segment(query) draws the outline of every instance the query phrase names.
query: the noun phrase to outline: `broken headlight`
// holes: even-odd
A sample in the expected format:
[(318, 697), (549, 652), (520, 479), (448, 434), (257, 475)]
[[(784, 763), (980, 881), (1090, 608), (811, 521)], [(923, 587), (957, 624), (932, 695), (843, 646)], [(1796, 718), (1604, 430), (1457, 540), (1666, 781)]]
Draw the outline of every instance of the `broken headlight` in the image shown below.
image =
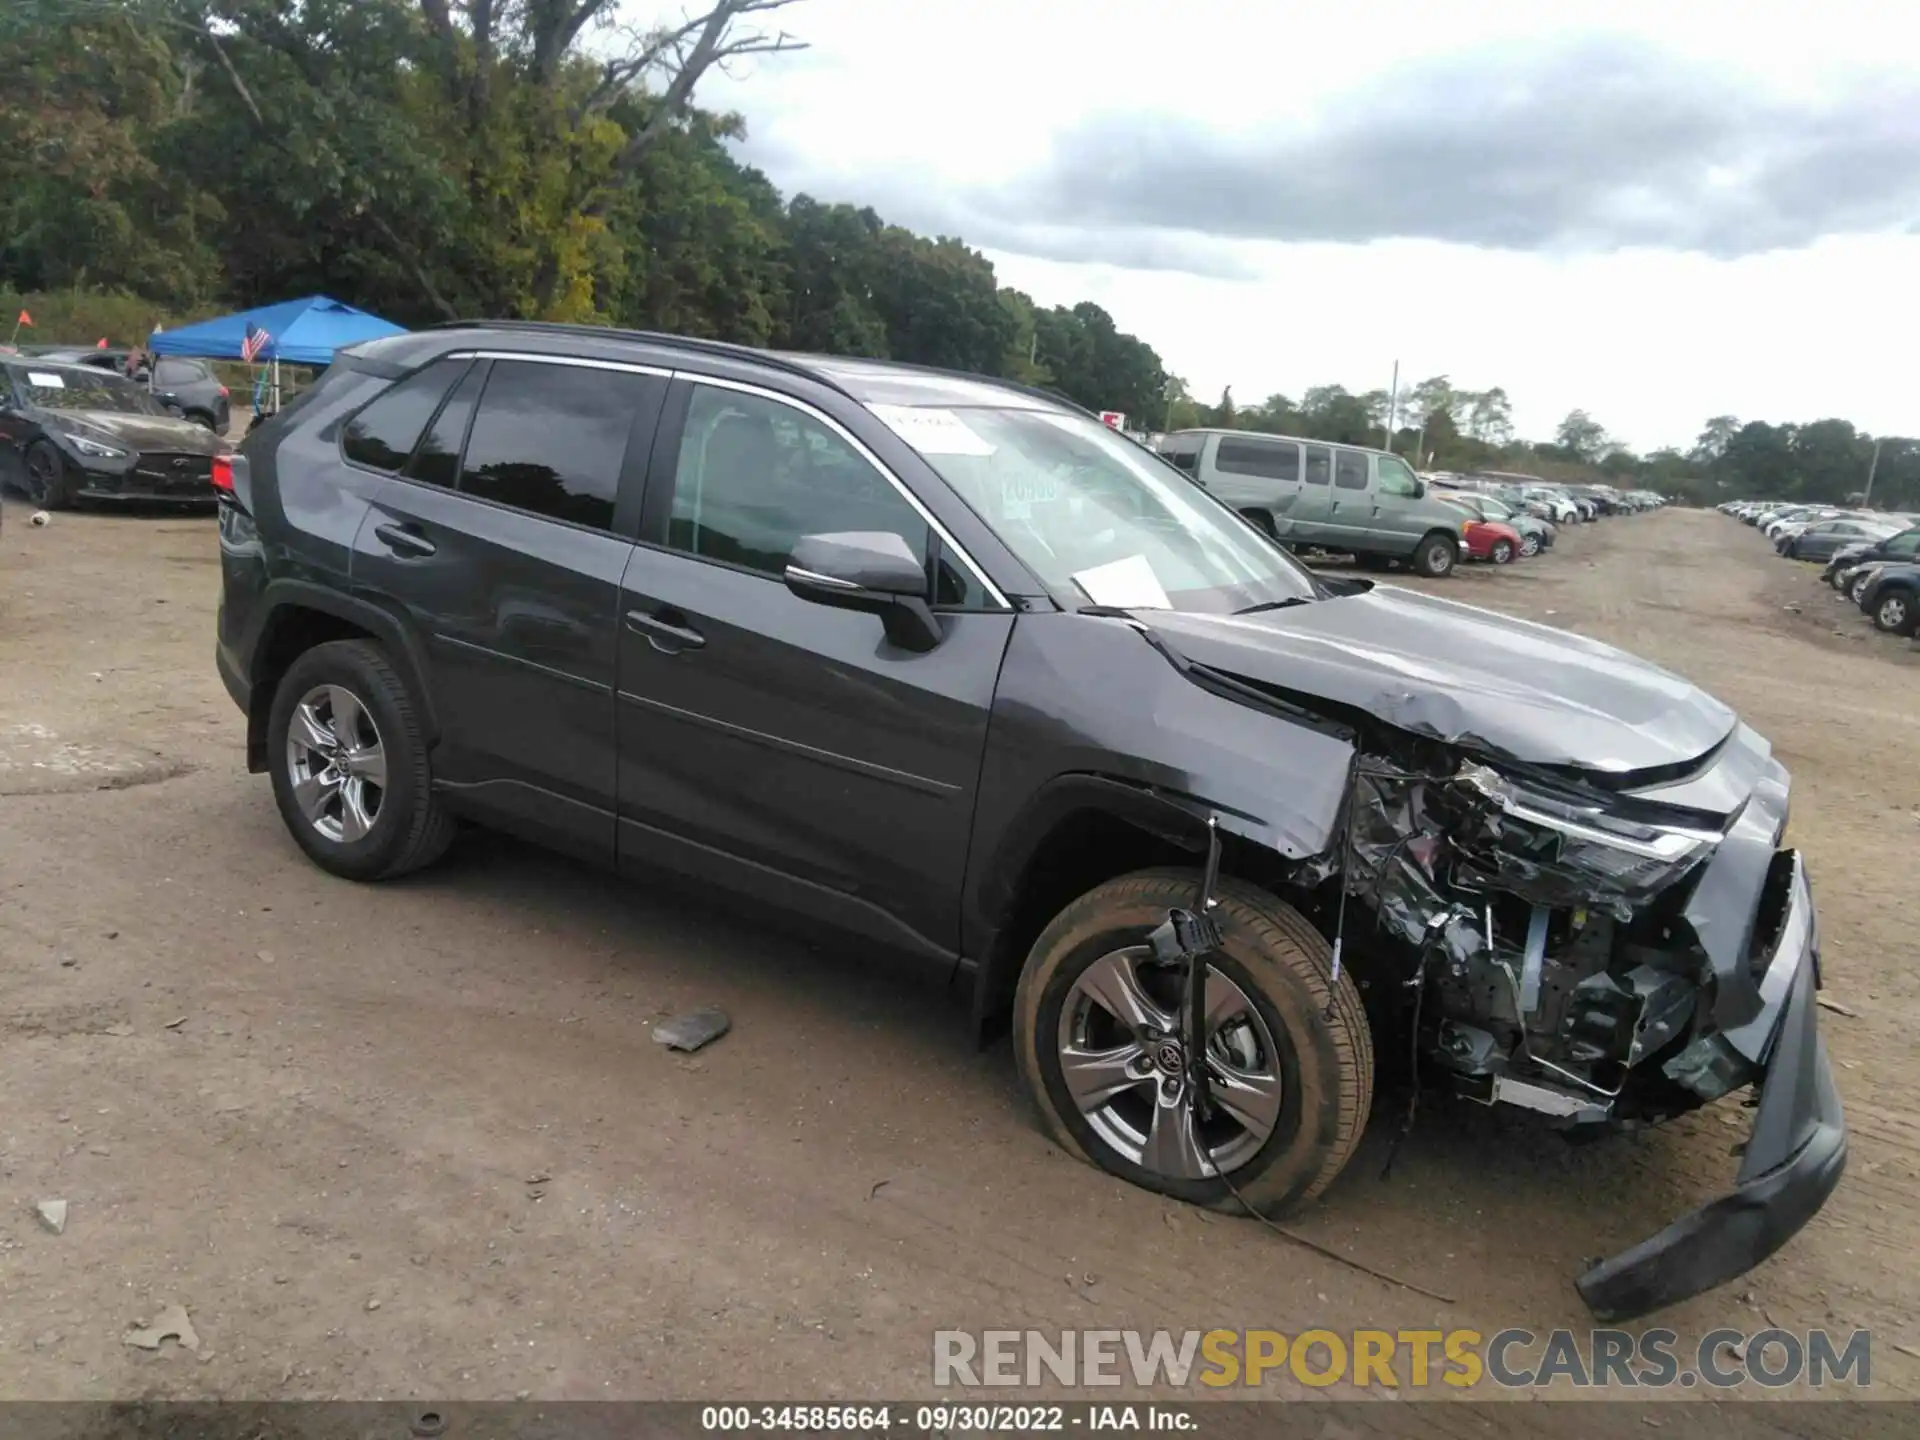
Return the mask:
[(1483, 765), (1466, 764), (1454, 775), (1455, 782), (1480, 800), (1476, 815), (1454, 837), (1460, 880), (1481, 888), (1507, 891), (1541, 905), (1580, 905), (1606, 909), (1622, 920), (1629, 919), (1638, 905), (1677, 881), (1708, 856), (1721, 837), (1713, 831), (1641, 823), (1530, 789)]

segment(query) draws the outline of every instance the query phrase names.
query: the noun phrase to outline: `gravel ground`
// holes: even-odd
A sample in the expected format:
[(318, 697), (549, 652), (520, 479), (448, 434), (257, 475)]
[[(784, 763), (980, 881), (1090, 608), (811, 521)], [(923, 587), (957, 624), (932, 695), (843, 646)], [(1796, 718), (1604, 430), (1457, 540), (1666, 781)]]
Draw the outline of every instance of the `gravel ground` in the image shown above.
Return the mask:
[[(1730, 1184), (1745, 1113), (1727, 1102), (1656, 1133), (1574, 1150), (1514, 1116), (1433, 1101), (1381, 1180), (1399, 1097), (1383, 1096), (1356, 1162), (1296, 1228), (1325, 1245), (1455, 1298), (1444, 1304), (1371, 1279), (1243, 1223), (1168, 1204), (1066, 1159), (1027, 1123), (1006, 1046), (975, 1054), (955, 1011), (879, 967), (813, 948), (676, 891), (632, 885), (502, 839), (471, 838), (433, 872), (379, 888), (336, 882), (304, 861), (282, 830), (264, 780), (244, 773), (243, 728), (210, 662), (218, 569), (211, 521), (182, 515), (62, 515), (40, 530), (9, 502), (0, 556), (0, 1397), (585, 1397), (926, 1396), (932, 1330), (949, 1327), (1587, 1327), (1570, 1277)], [(1576, 529), (1539, 560), (1426, 587), (1624, 644), (1706, 685), (1768, 735), (1797, 779), (1791, 840), (1807, 852), (1820, 903), (1829, 995), (1852, 1013), (1822, 1013), (1852, 1125), (1852, 1164), (1838, 1196), (1785, 1251), (1742, 1282), (1664, 1315), (1685, 1342), (1716, 1326), (1873, 1328), (1875, 1395), (1911, 1398), (1920, 1384), (1920, 1203), (1909, 866), (1920, 831), (1914, 660), (1733, 520), (1672, 511)], [(648, 1039), (658, 1017), (706, 1001), (730, 1010), (734, 1032), (698, 1056), (673, 1056)], [(188, 1309), (202, 1352), (129, 1348), (122, 1333), (172, 1302)], [(65, 1234), (48, 1234), (30, 1206), (52, 1196), (71, 1204)]]

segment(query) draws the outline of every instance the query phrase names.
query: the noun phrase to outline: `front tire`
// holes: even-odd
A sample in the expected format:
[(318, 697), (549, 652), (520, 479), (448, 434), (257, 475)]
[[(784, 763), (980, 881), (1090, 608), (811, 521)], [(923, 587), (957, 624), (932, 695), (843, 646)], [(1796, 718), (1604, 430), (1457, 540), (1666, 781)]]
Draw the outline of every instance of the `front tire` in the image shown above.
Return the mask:
[(391, 878), (431, 863), (446, 851), (454, 836), (454, 821), (432, 791), (429, 760), (417, 705), (383, 649), (372, 641), (350, 640), (321, 644), (298, 657), (278, 684), (269, 718), (268, 749), (274, 794), (284, 822), (298, 844), (318, 866), (345, 879), (370, 880)]
[(1894, 590), (1882, 595), (1876, 602), (1873, 613), (1873, 622), (1877, 628), (1885, 632), (1898, 635), (1909, 635), (1914, 627), (1913, 597), (1903, 590)]
[(1424, 537), (1414, 554), (1413, 567), (1418, 574), (1428, 578), (1444, 578), (1452, 573), (1458, 560), (1458, 546), (1451, 536), (1436, 532)]
[(1178, 1033), (1179, 975), (1154, 963), (1145, 940), (1172, 907), (1196, 904), (1199, 880), (1190, 870), (1151, 870), (1105, 882), (1068, 906), (1035, 941), (1016, 994), (1015, 1044), (1020, 1076), (1048, 1135), (1075, 1156), (1145, 1188), (1198, 1205), (1276, 1215), (1315, 1198), (1337, 1177), (1359, 1142), (1371, 1101), (1374, 1067), (1370, 1031), (1350, 974), (1331, 984), (1330, 951), (1324, 939), (1293, 908), (1248, 883), (1223, 878), (1214, 915), (1223, 932), (1223, 948), (1210, 959), (1206, 1001), (1216, 1029), (1206, 1054), (1217, 1113), (1196, 1128), (1185, 1107), (1185, 1064)]
[(81, 480), (62, 453), (49, 442), (42, 440), (30, 445), (25, 458), (26, 495), (31, 502), (48, 511), (68, 510), (74, 506)]

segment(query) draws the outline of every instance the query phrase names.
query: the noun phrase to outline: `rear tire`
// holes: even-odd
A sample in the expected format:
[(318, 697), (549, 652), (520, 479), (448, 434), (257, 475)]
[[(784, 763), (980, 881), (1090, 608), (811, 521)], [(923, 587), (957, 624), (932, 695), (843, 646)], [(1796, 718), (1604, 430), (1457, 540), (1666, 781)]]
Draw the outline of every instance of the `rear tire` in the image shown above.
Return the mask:
[[(315, 864), (337, 876), (362, 881), (392, 878), (432, 863), (445, 852), (455, 835), (455, 821), (432, 791), (429, 758), (416, 703), (382, 647), (369, 640), (327, 642), (303, 653), (290, 666), (277, 687), (268, 721), (268, 757), (275, 798), (290, 833)], [(356, 773), (347, 751), (378, 757), (378, 784), (370, 761)], [(313, 745), (315, 717), (338, 744)], [(356, 796), (349, 819), (347, 796)]]
[[(1163, 989), (1135, 991), (1156, 1003), (1143, 1023), (1121, 1026), (1100, 1000), (1090, 1008), (1087, 986), (1120, 955), (1135, 954), (1171, 907), (1196, 904), (1199, 878), (1187, 870), (1149, 870), (1107, 881), (1072, 903), (1040, 935), (1029, 956), (1016, 993), (1015, 1046), (1021, 1079), (1047, 1133), (1071, 1154), (1144, 1188), (1197, 1204), (1238, 1211), (1241, 1197), (1259, 1214), (1275, 1215), (1314, 1199), (1339, 1174), (1361, 1139), (1371, 1100), (1375, 1064), (1367, 1021), (1350, 973), (1332, 984), (1328, 943), (1296, 911), (1267, 892), (1233, 878), (1220, 881), (1216, 912), (1225, 942), (1209, 963), (1209, 1005), (1219, 992), (1227, 1026), (1208, 1056), (1227, 1055), (1237, 1074), (1261, 1071), (1272, 1090), (1255, 1092), (1236, 1082), (1219, 1092), (1238, 1101), (1222, 1110), (1189, 1155), (1219, 1155), (1226, 1179), (1203, 1166), (1181, 1175), (1159, 1162), (1150, 1137), (1127, 1155), (1123, 1101), (1133, 1112), (1185, 1116), (1180, 1106), (1160, 1106), (1168, 1071), (1152, 1068), (1171, 1037), (1162, 1028), (1173, 1014), (1158, 1005), (1172, 976), (1136, 959), (1135, 982), (1154, 981)], [(1120, 1040), (1117, 1048), (1083, 1048), (1074, 1040), (1091, 1012)], [(1072, 1054), (1099, 1057), (1100, 1070), (1076, 1067), (1079, 1100), (1065, 1070)], [(1256, 1092), (1269, 1102), (1252, 1128), (1240, 1122)]]
[(1493, 564), (1500, 566), (1509, 564), (1514, 558), (1514, 549), (1510, 541), (1502, 539), (1496, 541), (1490, 551), (1490, 558)]
[(1913, 596), (1904, 590), (1892, 590), (1881, 595), (1875, 602), (1872, 618), (1875, 626), (1884, 632), (1903, 636), (1911, 634), (1914, 628), (1914, 609)]
[(1452, 573), (1458, 561), (1458, 546), (1452, 537), (1441, 532), (1433, 532), (1422, 539), (1413, 556), (1413, 567), (1416, 573), (1428, 578), (1444, 578)]
[(1541, 538), (1536, 534), (1528, 534), (1522, 541), (1521, 554), (1523, 558), (1531, 558), (1537, 555), (1541, 548)]

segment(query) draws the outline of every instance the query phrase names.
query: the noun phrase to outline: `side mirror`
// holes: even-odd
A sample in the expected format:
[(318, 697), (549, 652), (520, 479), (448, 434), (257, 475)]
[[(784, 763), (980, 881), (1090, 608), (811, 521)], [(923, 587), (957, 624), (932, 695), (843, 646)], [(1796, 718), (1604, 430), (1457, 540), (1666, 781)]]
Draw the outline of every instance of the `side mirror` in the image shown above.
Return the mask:
[(928, 603), (929, 584), (923, 562), (900, 535), (890, 532), (844, 532), (804, 536), (795, 544), (783, 576), (788, 589), (799, 598), (830, 607), (860, 611), (881, 617), (888, 639), (905, 650), (930, 651), (942, 638), (941, 628)]
[(1428, 494), (1428, 487), (1426, 482), (1416, 477), (1414, 481), (1414, 498), (1425, 498)]

